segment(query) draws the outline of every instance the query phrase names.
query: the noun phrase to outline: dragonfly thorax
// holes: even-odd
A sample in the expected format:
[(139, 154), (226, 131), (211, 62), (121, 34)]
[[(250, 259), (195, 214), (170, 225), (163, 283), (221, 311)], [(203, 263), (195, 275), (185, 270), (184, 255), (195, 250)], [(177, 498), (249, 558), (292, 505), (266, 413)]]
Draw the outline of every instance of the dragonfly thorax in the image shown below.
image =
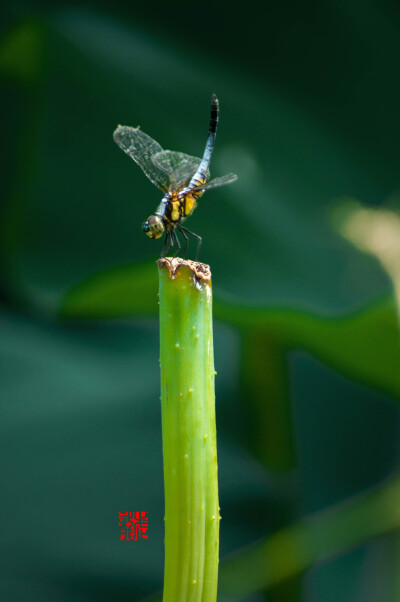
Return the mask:
[(165, 229), (163, 221), (161, 217), (157, 215), (152, 215), (144, 222), (142, 228), (146, 235), (153, 239), (157, 239), (161, 237), (164, 233)]

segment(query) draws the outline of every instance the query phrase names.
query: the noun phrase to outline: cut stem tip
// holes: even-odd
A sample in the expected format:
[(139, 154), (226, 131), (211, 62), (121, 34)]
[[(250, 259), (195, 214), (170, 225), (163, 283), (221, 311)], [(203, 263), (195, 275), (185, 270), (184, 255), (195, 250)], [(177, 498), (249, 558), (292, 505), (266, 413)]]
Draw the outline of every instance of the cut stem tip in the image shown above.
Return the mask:
[(189, 260), (185, 260), (181, 258), (167, 257), (158, 260), (157, 262), (159, 269), (166, 268), (168, 269), (170, 277), (174, 277), (179, 269), (186, 266), (193, 274), (196, 280), (202, 283), (209, 284), (211, 281), (211, 273), (210, 266), (206, 264)]

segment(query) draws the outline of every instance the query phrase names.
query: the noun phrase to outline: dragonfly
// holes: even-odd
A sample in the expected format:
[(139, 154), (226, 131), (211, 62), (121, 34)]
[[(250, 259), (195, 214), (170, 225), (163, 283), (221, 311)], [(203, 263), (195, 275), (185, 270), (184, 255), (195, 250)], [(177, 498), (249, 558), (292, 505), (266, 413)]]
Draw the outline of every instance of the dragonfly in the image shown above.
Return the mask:
[(197, 205), (197, 201), (207, 190), (229, 184), (236, 180), (237, 176), (231, 173), (221, 177), (210, 179), (209, 168), (215, 140), (219, 116), (219, 101), (214, 93), (211, 102), (211, 112), (208, 135), (202, 159), (179, 152), (164, 149), (153, 139), (139, 128), (119, 125), (113, 134), (114, 140), (119, 147), (136, 162), (151, 182), (161, 190), (164, 195), (154, 214), (149, 216), (143, 223), (142, 228), (146, 235), (152, 239), (160, 239), (165, 233), (165, 239), (161, 257), (165, 256), (176, 243), (176, 248), (174, 256), (181, 250), (181, 244), (176, 231), (181, 234), (185, 241), (184, 254), (185, 258), (188, 245), (188, 235), (194, 236), (197, 240), (196, 262), (199, 255), (202, 238), (182, 225), (185, 219), (192, 214)]

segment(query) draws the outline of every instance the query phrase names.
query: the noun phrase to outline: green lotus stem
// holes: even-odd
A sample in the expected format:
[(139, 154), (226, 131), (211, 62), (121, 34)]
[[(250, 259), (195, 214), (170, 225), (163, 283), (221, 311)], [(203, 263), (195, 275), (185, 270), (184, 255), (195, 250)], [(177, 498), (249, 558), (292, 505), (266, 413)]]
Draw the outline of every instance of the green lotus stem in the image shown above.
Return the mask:
[(214, 382), (215, 376), (213, 350), (211, 276), (208, 265), (178, 259), (159, 259), (160, 294), (160, 338), (161, 390), (165, 497), (165, 565), (163, 602), (216, 602), (217, 593), (219, 537), (219, 523)]

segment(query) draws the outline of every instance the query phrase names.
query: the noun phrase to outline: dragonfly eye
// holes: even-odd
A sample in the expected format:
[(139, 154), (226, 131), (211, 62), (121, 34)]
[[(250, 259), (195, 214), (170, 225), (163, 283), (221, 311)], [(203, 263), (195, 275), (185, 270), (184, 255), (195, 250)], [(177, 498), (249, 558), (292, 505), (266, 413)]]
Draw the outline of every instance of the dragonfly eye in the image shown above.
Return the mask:
[(158, 216), (150, 216), (143, 224), (142, 228), (146, 235), (153, 239), (158, 239), (163, 235), (164, 231), (164, 225), (162, 219)]

